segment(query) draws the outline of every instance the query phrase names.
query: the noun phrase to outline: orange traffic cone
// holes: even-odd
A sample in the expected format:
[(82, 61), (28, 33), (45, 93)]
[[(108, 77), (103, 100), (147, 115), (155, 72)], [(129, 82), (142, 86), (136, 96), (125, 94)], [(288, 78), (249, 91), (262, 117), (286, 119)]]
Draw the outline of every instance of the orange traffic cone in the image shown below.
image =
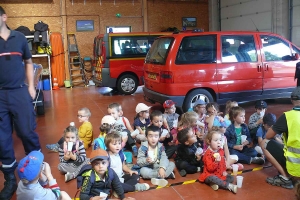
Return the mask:
[(57, 78), (53, 78), (53, 88), (51, 89), (56, 90), (60, 89), (59, 88), (58, 86), (58, 82)]

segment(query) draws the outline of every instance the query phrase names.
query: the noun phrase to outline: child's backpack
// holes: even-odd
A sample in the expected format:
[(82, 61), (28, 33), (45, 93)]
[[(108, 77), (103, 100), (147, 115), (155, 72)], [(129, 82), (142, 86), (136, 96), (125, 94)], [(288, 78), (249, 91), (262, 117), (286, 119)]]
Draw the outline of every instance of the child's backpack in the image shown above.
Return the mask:
[(98, 148), (105, 150), (106, 150), (106, 147), (104, 141), (105, 137), (99, 137), (94, 140), (94, 145), (93, 150), (100, 149)]
[[(83, 166), (80, 171), (77, 177), (77, 191), (74, 198), (75, 200), (77, 195), (81, 190), (81, 189), (83, 182), (85, 176), (83, 176), (84, 173), (90, 170), (92, 170), (90, 174), (90, 177), (89, 182), (92, 184), (94, 184), (95, 180), (95, 172), (91, 169), (93, 169), (91, 164), (87, 164)], [(112, 182), (114, 178), (114, 174), (112, 169), (108, 168), (108, 177), (110, 181), (111, 182)]]

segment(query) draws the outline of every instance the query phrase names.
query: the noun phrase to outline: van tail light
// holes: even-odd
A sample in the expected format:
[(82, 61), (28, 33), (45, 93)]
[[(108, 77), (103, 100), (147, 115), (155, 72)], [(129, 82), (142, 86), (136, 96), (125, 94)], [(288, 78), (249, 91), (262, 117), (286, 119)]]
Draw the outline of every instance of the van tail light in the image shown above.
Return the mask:
[(173, 83), (173, 75), (171, 71), (161, 71), (160, 76), (160, 82), (163, 83)]

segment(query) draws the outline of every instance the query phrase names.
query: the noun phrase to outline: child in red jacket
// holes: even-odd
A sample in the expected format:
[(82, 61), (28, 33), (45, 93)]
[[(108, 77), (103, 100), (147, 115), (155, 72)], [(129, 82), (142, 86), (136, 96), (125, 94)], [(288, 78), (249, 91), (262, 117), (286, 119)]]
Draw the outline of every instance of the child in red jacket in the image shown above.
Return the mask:
[(215, 190), (218, 190), (219, 187), (223, 189), (227, 189), (232, 192), (235, 193), (237, 192), (237, 186), (232, 184), (233, 180), (233, 176), (227, 174), (226, 170), (226, 166), (224, 154), (224, 150), (221, 147), (222, 140), (221, 133), (217, 131), (211, 131), (207, 134), (206, 139), (206, 141), (209, 146), (208, 147), (203, 157), (204, 167), (203, 173), (199, 175), (199, 180), (200, 182), (204, 182), (209, 185)]

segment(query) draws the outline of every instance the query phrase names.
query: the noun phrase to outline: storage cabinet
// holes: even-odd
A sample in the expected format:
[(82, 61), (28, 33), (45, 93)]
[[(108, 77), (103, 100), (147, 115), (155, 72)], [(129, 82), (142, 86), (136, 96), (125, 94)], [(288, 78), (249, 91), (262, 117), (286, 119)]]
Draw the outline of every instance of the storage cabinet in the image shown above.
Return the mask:
[[(51, 66), (50, 55), (46, 54), (48, 53), (39, 54), (37, 50), (36, 53), (37, 54), (32, 54), (32, 59), (34, 63), (36, 63), (35, 60), (38, 60), (34, 58), (44, 59), (47, 64), (47, 66), (44, 66), (43, 64), (42, 78), (45, 79), (49, 79), (50, 85), (50, 90), (52, 90), (52, 83), (51, 70)], [(34, 35), (29, 35), (31, 36), (24, 36), (26, 37), (28, 41), (32, 39), (33, 41)], [(49, 35), (47, 31), (47, 42), (49, 45)], [(40, 34), (39, 38), (40, 42), (42, 40), (42, 36)], [(32, 41), (32, 44), (31, 42), (32, 47), (36, 47), (35, 46)], [(36, 64), (41, 64), (39, 63), (38, 63)], [(30, 47), (30, 42), (29, 45)]]

